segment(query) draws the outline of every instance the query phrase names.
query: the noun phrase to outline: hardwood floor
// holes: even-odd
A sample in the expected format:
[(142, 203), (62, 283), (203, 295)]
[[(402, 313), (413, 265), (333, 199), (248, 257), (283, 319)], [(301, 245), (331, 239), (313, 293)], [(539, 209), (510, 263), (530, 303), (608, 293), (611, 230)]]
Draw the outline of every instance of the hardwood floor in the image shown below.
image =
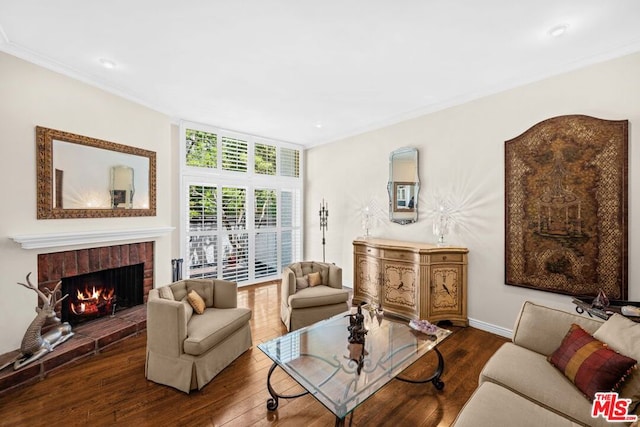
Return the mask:
[[(266, 401), (269, 396), (266, 387), (267, 372), (272, 363), (255, 345), (287, 332), (279, 318), (279, 285), (275, 283), (239, 289), (239, 305), (254, 310), (251, 322), (254, 346), (242, 355), (200, 391), (193, 391), (188, 395), (171, 388), (147, 381), (144, 376), (146, 333), (141, 334), (112, 345), (99, 354), (53, 374), (42, 381), (0, 397), (0, 426), (74, 425), (109, 426), (113, 425), (140, 426), (152, 425), (209, 426), (333, 426), (335, 417), (311, 396), (281, 401), (277, 411), (270, 413), (266, 408)], [(444, 390), (438, 392), (431, 384), (419, 385), (393, 380), (354, 411), (353, 426), (449, 426), (476, 386), (478, 376), (485, 362), (507, 339), (472, 328), (449, 327), (455, 332), (439, 347), (445, 359)], [(436, 363), (435, 354), (428, 354), (405, 371), (404, 376), (418, 378), (431, 372)], [(280, 370), (276, 370), (272, 378), (274, 387), (279, 393), (292, 394), (300, 387)]]

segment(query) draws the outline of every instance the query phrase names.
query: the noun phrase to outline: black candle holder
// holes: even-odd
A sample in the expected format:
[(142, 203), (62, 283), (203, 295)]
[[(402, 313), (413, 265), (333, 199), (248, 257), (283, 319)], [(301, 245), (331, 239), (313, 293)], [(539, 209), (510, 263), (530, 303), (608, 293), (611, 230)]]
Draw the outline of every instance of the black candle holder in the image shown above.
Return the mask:
[(323, 257), (323, 262), (325, 262), (325, 247), (326, 241), (325, 236), (325, 232), (328, 228), (328, 213), (329, 215), (328, 206), (328, 202), (327, 204), (323, 198), (320, 208), (319, 212), (320, 222), (320, 228), (322, 232)]

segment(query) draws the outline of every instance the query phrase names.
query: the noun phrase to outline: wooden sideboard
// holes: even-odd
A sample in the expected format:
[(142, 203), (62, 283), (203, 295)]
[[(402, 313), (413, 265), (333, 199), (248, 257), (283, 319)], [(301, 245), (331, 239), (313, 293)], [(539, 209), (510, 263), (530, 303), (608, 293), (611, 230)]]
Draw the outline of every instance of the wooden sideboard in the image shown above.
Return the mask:
[(468, 326), (467, 307), (467, 248), (409, 242), (372, 238), (353, 241), (354, 257), (354, 288), (353, 305), (363, 302), (382, 305), (384, 312), (408, 319), (425, 319), (433, 323), (447, 319), (457, 326)]

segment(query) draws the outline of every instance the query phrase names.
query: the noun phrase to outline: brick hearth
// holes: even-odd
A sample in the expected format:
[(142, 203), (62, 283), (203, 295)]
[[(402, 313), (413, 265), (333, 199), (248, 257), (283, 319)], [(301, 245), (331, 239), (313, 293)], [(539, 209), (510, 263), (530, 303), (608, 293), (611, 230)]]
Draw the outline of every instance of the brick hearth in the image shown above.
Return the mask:
[[(138, 334), (146, 329), (146, 305), (141, 305), (117, 312), (114, 317), (104, 317), (91, 322), (78, 325), (73, 330), (75, 334), (72, 338), (55, 348), (52, 352), (40, 359), (14, 372), (12, 364), (0, 371), (0, 395), (6, 394), (19, 387), (39, 381), (62, 370), (67, 366), (80, 362), (85, 358), (98, 353), (113, 343)], [(0, 355), (0, 366), (16, 357), (20, 351), (16, 350), (12, 352)]]

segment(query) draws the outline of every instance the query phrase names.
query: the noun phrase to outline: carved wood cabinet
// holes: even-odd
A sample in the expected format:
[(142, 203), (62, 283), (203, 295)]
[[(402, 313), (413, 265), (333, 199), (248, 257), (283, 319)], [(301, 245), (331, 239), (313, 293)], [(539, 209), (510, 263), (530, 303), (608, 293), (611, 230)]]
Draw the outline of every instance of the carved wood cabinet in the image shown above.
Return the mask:
[(433, 323), (447, 319), (457, 326), (468, 326), (467, 307), (467, 248), (459, 247), (439, 247), (435, 245), (373, 238), (353, 241), (354, 255), (354, 288), (353, 305), (365, 302), (382, 305), (384, 312), (408, 319), (426, 319)]

